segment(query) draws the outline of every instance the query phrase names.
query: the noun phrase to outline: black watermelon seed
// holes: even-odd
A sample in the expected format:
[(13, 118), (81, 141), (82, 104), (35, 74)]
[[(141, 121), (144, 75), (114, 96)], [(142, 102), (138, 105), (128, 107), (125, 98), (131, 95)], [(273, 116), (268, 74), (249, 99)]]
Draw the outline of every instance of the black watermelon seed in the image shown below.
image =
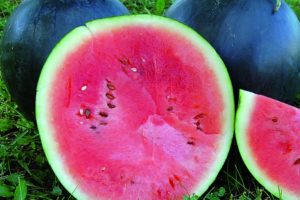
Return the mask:
[(115, 90), (116, 89), (114, 85), (113, 84), (109, 82), (108, 84), (107, 82), (107, 88), (110, 90)]
[(300, 158), (298, 159), (294, 162), (294, 165), (300, 165)]
[(199, 126), (197, 126), (197, 130), (203, 131), (203, 129)]
[(204, 113), (200, 113), (195, 116), (194, 117), (195, 121), (196, 120), (200, 119), (206, 116), (205, 115)]
[(97, 129), (97, 127), (93, 125), (89, 128), (95, 130)]
[(106, 112), (99, 112), (99, 114), (100, 116), (105, 118), (109, 116), (108, 115)]
[(174, 107), (173, 109), (173, 106), (171, 106), (167, 108), (168, 113), (169, 112), (173, 111)]
[(114, 95), (110, 93), (106, 93), (106, 97), (111, 100), (115, 99), (115, 96)]
[(275, 118), (272, 118), (272, 120), (274, 123), (278, 122), (278, 118), (277, 117), (273, 117)]
[(117, 106), (113, 105), (115, 104), (109, 103), (106, 105), (111, 109), (115, 108)]

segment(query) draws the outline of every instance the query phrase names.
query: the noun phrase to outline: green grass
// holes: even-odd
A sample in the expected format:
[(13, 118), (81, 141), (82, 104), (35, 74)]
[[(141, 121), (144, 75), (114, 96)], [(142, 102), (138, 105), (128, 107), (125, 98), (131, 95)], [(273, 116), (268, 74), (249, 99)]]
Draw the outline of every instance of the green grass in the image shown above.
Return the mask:
[(299, 18), (300, 15), (300, 1), (298, 0), (286, 0), (286, 1), (290, 6), (298, 15)]
[[(35, 125), (27, 120), (19, 113), (6, 88), (0, 76), (0, 198), (21, 200), (25, 199), (73, 199), (73, 197), (62, 187), (53, 173), (48, 163), (42, 150), (37, 130)], [(229, 157), (218, 177), (207, 193), (202, 196), (202, 199), (212, 200), (225, 199), (249, 200), (272, 199), (276, 199), (267, 192), (254, 180), (245, 167), (237, 151), (236, 144), (234, 143)], [(122, 0), (133, 13), (151, 13), (162, 14), (164, 7), (170, 5), (171, 2), (166, 2), (162, 0), (154, 1), (156, 0)], [(18, 4), (20, 0), (0, 0), (0, 37), (1, 39), (3, 27), (8, 17), (12, 11)], [(196, 195), (184, 198), (187, 199), (197, 199)], [(299, 2), (294, 2), (294, 6), (299, 7)], [(300, 95), (299, 97), (298, 105), (300, 105)]]

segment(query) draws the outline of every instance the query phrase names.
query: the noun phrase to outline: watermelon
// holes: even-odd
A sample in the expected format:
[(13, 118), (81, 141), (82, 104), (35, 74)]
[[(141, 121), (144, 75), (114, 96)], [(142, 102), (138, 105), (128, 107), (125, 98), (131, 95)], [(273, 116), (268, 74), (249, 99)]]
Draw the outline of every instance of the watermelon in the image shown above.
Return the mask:
[(34, 118), (35, 96), (37, 83), (41, 69), (52, 49), (61, 38), (74, 28), (82, 25), (86, 22), (95, 19), (121, 15), (130, 13), (125, 6), (118, 0), (24, 0), (11, 15), (5, 27), (1, 45), (0, 44), (1, 54), (0, 59), (2, 76), (12, 97), (17, 104), (19, 109), (26, 118), (33, 120)]
[(239, 93), (239, 89), (243, 89), (279, 100), (291, 104), (295, 101), (296, 97), (300, 92), (300, 30), (299, 21), (296, 15), (290, 7), (283, 1), (280, 5), (278, 0), (276, 6), (276, 0), (197, 0), (178, 0), (166, 11), (166, 16), (177, 20), (191, 27), (207, 39), (216, 50), (224, 62), (229, 72), (235, 91), (236, 100), (238, 100)]
[(300, 113), (299, 109), (270, 98), (241, 90), (240, 97), (240, 104), (238, 108), (236, 120), (236, 137), (239, 149), (243, 159), (249, 170), (258, 181), (269, 191), (276, 196), (286, 200), (292, 199), (296, 200), (300, 200)]
[(229, 151), (233, 135), (234, 113), (233, 93), (229, 77), (225, 67), (218, 55), (206, 41), (191, 29), (173, 20), (161, 17), (148, 15), (136, 15), (97, 20), (75, 29), (62, 40), (51, 53), (44, 66), (38, 83), (36, 103), (36, 119), (43, 147), (50, 164), (59, 179), (69, 192), (79, 199), (180, 199), (187, 195), (194, 193), (201, 195), (215, 179), (223, 164)]

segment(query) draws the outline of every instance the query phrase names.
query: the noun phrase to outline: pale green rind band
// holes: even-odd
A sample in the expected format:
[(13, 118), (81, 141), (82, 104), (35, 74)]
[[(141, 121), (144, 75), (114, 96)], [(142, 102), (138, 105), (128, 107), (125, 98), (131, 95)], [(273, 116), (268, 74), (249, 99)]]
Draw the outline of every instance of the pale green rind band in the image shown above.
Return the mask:
[(245, 164), (251, 173), (260, 184), (264, 186), (267, 190), (277, 197), (279, 197), (284, 200), (300, 200), (300, 197), (288, 191), (281, 187), (269, 178), (260, 168), (255, 161), (255, 157), (252, 152), (247, 139), (248, 130), (247, 129), (251, 121), (250, 121), (254, 111), (254, 107), (256, 103), (256, 94), (242, 90), (240, 90), (239, 104), (236, 116), (236, 121), (235, 128), (236, 138), (240, 154)]
[(200, 52), (206, 54), (205, 60), (214, 72), (216, 76), (221, 94), (224, 101), (223, 119), (222, 138), (220, 139), (216, 155), (210, 169), (206, 174), (207, 178), (203, 179), (194, 189), (194, 193), (200, 195), (204, 193), (216, 178), (224, 163), (229, 152), (233, 136), (234, 118), (234, 106), (233, 93), (230, 79), (227, 70), (219, 56), (209, 43), (200, 36), (192, 29), (174, 20), (162, 17), (150, 15), (135, 15), (131, 16), (125, 16), (109, 18), (97, 20), (87, 23), (86, 27), (80, 27), (74, 30), (65, 37), (55, 48), (50, 55), (43, 69), (38, 83), (36, 103), (36, 115), (38, 127), (45, 153), (52, 168), (59, 179), (69, 192), (78, 199), (95, 199), (84, 192), (80, 189), (80, 184), (74, 180), (65, 166), (62, 155), (59, 153), (57, 144), (54, 137), (54, 129), (51, 125), (53, 120), (49, 117), (50, 110), (49, 101), (52, 83), (66, 56), (88, 39), (93, 38), (93, 35), (98, 35), (117, 28), (121, 28), (134, 25), (148, 26), (152, 26), (182, 34), (185, 38), (193, 43), (195, 47), (198, 47)]

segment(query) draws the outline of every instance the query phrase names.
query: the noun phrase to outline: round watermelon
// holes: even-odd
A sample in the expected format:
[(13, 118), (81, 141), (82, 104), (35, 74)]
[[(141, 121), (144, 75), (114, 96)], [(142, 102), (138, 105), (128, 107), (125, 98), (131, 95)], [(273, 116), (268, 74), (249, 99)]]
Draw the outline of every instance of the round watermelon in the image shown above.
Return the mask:
[(201, 195), (215, 179), (223, 164), (229, 151), (233, 134), (234, 104), (231, 83), (225, 67), (218, 55), (207, 42), (191, 29), (173, 20), (161, 17), (148, 15), (138, 15), (111, 18), (93, 21), (72, 31), (53, 50), (44, 66), (38, 83), (36, 103), (36, 118), (43, 147), (49, 162), (58, 178), (70, 193), (79, 199), (182, 199), (185, 195), (196, 194)]
[(286, 200), (300, 200), (300, 110), (296, 108), (264, 96), (258, 95), (242, 90), (240, 94), (240, 102), (237, 113), (236, 122), (236, 136), (239, 149), (243, 159), (247, 167), (257, 180), (268, 190), (276, 196)]
[(300, 28), (299, 21), (296, 15), (293, 11), (284, 1), (280, 4), (281, 0), (224, 0), (220, 1), (212, 0), (177, 0), (168, 10), (166, 15), (179, 21), (191, 27), (207, 39), (220, 55), (228, 70), (235, 90), (236, 100), (238, 100), (239, 88), (260, 94), (288, 103), (293, 103), (296, 97), (300, 92)]
[(1, 72), (4, 80), (12, 97), (16, 102), (21, 112), (29, 119), (34, 119), (35, 95), (38, 78), (42, 67), (52, 49), (60, 39), (70, 31), (76, 27), (84, 25), (85, 22), (95, 19), (114, 16), (123, 15), (129, 13), (127, 9), (122, 3), (117, 0), (24, 0), (11, 15), (5, 27), (1, 45), (0, 44), (1, 55), (0, 59), (1, 63)]

